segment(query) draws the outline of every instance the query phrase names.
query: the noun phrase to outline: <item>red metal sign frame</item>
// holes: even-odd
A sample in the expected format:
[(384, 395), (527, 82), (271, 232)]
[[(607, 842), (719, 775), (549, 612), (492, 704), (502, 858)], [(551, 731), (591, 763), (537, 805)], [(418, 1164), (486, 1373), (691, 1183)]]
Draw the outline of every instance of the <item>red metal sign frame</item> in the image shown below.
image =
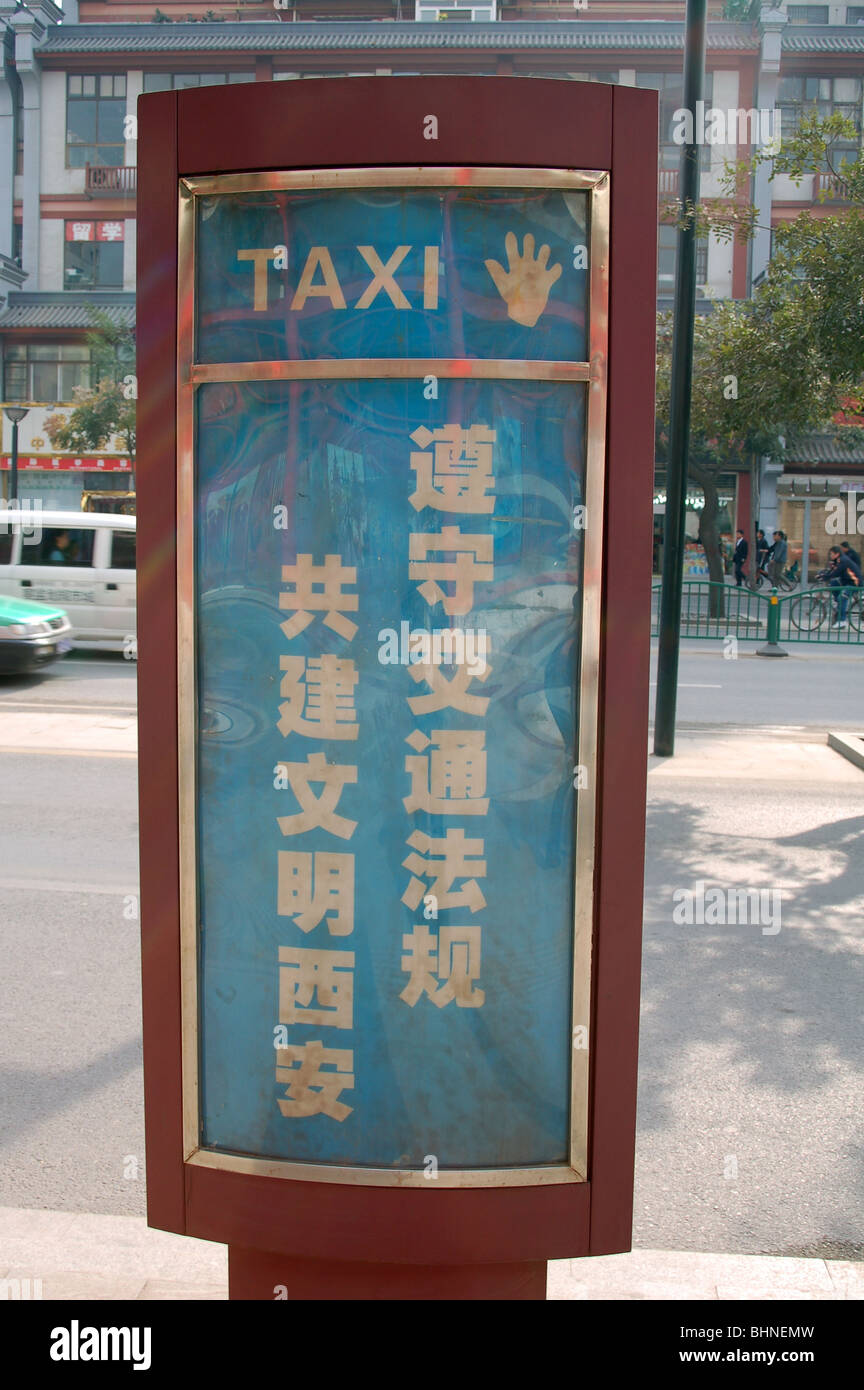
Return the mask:
[[(317, 79), (149, 94), (139, 111), (138, 284), (138, 594), (141, 874), (145, 1102), (149, 1223), (162, 1229), (229, 1243), (233, 1297), (274, 1297), (269, 1288), (302, 1276), (306, 1296), (350, 1296), (352, 1262), (411, 1268), (484, 1266), (492, 1288), (496, 1266), (536, 1268), (547, 1259), (619, 1252), (630, 1248), (635, 1127), (647, 742), (653, 475), (656, 230), (656, 93), (611, 85), (508, 77)], [(470, 165), (609, 170), (612, 177), (606, 494), (599, 725), (588, 1182), (503, 1188), (395, 1188), (274, 1179), (186, 1165), (183, 1153), (178, 842), (176, 532), (177, 191), (179, 178), (275, 169), (340, 168), (351, 166)], [(438, 113), (437, 140), (424, 138), (428, 113)], [(315, 1271), (328, 1273), (317, 1295)], [(249, 1262), (248, 1251), (272, 1253)]]

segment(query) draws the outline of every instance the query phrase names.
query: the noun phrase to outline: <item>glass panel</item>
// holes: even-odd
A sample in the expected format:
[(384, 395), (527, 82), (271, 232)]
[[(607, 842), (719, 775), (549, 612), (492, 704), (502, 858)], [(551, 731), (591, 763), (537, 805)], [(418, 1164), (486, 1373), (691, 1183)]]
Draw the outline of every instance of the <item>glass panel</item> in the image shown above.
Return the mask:
[(100, 101), (98, 113), (98, 137), (96, 143), (103, 145), (122, 145), (124, 140), (123, 130), (126, 111), (125, 100), (113, 99)]
[[(588, 280), (583, 257), (574, 256), (574, 248), (587, 246), (587, 194), (543, 189), (448, 189), (305, 190), (226, 195), (198, 200), (199, 228), (200, 360), (207, 362), (340, 356), (449, 356), (456, 335), (460, 356), (585, 361), (588, 355), (586, 331)], [(238, 260), (238, 250), (288, 244), (288, 270), (256, 269), (251, 259)], [(526, 259), (532, 266), (544, 257), (536, 299), (522, 307), (513, 299)], [(269, 308), (254, 308), (256, 278)], [(522, 225), (530, 241), (515, 244), (514, 225)]]
[(7, 361), (5, 367), (5, 375), (4, 394), (7, 401), (22, 401), (28, 399), (28, 393), (26, 388), (27, 370), (25, 363), (13, 363)]
[(56, 363), (37, 363), (33, 364), (31, 368), (32, 394), (34, 400), (53, 403), (57, 398), (57, 379), (58, 371)]
[(172, 88), (172, 78), (170, 74), (158, 73), (144, 73), (144, 87), (143, 89), (145, 93), (169, 90)]
[(175, 74), (173, 81), (175, 89), (180, 89), (194, 87), (199, 87), (202, 75), (195, 73), (190, 74)]
[(82, 80), (82, 90), (84, 96), (96, 96), (96, 76), (84, 76)]
[(126, 97), (126, 74), (115, 75), (113, 79), (113, 95), (116, 97)]
[(60, 567), (91, 567), (94, 536), (94, 529), (43, 528), (40, 544), (22, 546), (22, 565), (47, 565)]
[(117, 568), (134, 570), (136, 561), (136, 532), (116, 531), (112, 533), (111, 557), (110, 564), (111, 568)]
[(70, 146), (79, 145), (92, 145), (96, 141), (97, 123), (97, 104), (95, 100), (87, 100), (81, 99), (72, 101), (67, 104), (67, 141)]
[(255, 80), (255, 75), (251, 72), (233, 72), (228, 74), (228, 79), (229, 83), (233, 83), (250, 82)]
[[(573, 931), (573, 777), (582, 564), (573, 508), (584, 501), (585, 385), (441, 380), (437, 401), (427, 401), (415, 381), (267, 382), (233, 386), (227, 413), (223, 386), (200, 387), (196, 465), (201, 1050), (203, 1146), (304, 1161), (422, 1171), (425, 1154), (435, 1152), (440, 1168), (553, 1164), (567, 1162)], [(485, 492), (495, 511), (452, 504), (462, 535), (483, 536), (489, 571), (463, 582), (455, 619), (409, 573), (409, 539), (434, 542), (444, 516), (411, 503), (426, 466), (448, 472), (447, 422), (457, 422), (456, 455), (475, 458), (474, 498)], [(342, 821), (335, 832), (311, 813), (307, 827), (293, 789), (262, 791), (257, 769), (309, 767), (307, 754), (355, 775), (333, 782)], [(279, 625), (301, 611), (292, 601), (300, 556), (339, 555), (335, 607), (357, 627), (325, 627), (321, 607), (287, 639)], [(347, 684), (336, 734), (316, 722), (310, 699), (306, 721), (278, 695), (298, 676), (301, 704), (322, 653), (334, 653)], [(293, 1065), (319, 1040), (353, 1084), (330, 1091), (337, 1108), (316, 1115), (291, 1102), (302, 1094)], [(451, 631), (462, 632), (461, 681), (446, 647), (420, 671), (408, 655), (408, 635)], [(336, 968), (336, 997), (295, 983), (314, 960)], [(273, 527), (273, 497), (290, 499), (291, 533)], [(441, 692), (454, 680), (481, 699), (470, 706)], [(423, 900), (436, 893), (442, 918), (423, 920)], [(274, 1025), (287, 1024), (287, 1044), (274, 1052)], [(454, 582), (423, 549), (450, 597)], [(454, 858), (432, 864), (449, 835)], [(463, 980), (456, 995), (444, 985), (456, 970)], [(465, 836), (465, 865), (454, 848)]]
[(90, 288), (94, 285), (94, 272), (96, 244), (83, 242), (65, 242), (65, 289)]
[(215, 85), (222, 85), (226, 83), (226, 73), (205, 73), (200, 76), (200, 86)]
[(59, 348), (53, 344), (46, 345), (42, 344), (31, 344), (28, 353), (30, 360), (44, 361), (48, 360), (56, 362), (59, 358)]
[(7, 361), (26, 361), (27, 353), (27, 347), (23, 344), (11, 344), (7, 343), (5, 346), (5, 357)]
[(79, 96), (82, 92), (82, 79), (80, 75), (69, 75), (68, 80), (68, 94), (71, 96)]
[(89, 365), (82, 363), (71, 363), (60, 366), (60, 387), (58, 400), (70, 402), (75, 399), (75, 388), (89, 386)]
[(113, 75), (101, 75), (99, 81), (99, 95), (105, 97), (113, 97)]
[(58, 352), (60, 359), (64, 361), (84, 361), (89, 362), (90, 356), (90, 349), (86, 345), (74, 344), (68, 344), (59, 346)]
[(109, 288), (122, 288), (123, 274), (123, 243), (98, 243), (97, 283), (100, 287)]

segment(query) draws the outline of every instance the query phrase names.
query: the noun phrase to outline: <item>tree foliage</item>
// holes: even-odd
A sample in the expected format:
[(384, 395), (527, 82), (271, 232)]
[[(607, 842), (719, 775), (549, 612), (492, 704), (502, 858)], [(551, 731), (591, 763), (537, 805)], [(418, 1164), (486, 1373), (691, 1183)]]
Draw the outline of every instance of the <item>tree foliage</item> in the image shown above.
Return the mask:
[(113, 436), (120, 436), (124, 442), (124, 449), (134, 460), (136, 441), (136, 406), (134, 386), (135, 356), (134, 333), (128, 327), (117, 325), (105, 311), (94, 309), (90, 311), (95, 325), (86, 338), (91, 354), (91, 386), (74, 388), (75, 404), (68, 414), (57, 412), (46, 418), (45, 428), (53, 447), (77, 453), (90, 453), (108, 449)]
[[(837, 143), (859, 138), (852, 123), (837, 114), (820, 121), (815, 112), (804, 114), (794, 135), (777, 147), (760, 147), (750, 161), (727, 163), (723, 185), (727, 200), (706, 200), (697, 208), (676, 205), (673, 211), (680, 226), (695, 223), (698, 234), (712, 233), (722, 240), (751, 238), (759, 223), (759, 211), (747, 198), (752, 176), (763, 162), (796, 181), (820, 173), (818, 204), (840, 192), (844, 206), (817, 216), (810, 208), (775, 229), (773, 253), (768, 270), (750, 300), (717, 302), (695, 325), (689, 474), (706, 492), (700, 528), (712, 579), (722, 580), (717, 531), (717, 474), (755, 455), (782, 457), (787, 439), (793, 434), (829, 428), (842, 434), (846, 444), (857, 443), (864, 434), (846, 424), (831, 423), (861, 406), (864, 367), (864, 157), (851, 161), (837, 156)], [(661, 315), (658, 332), (657, 407), (657, 458), (664, 459), (668, 433), (672, 322)]]

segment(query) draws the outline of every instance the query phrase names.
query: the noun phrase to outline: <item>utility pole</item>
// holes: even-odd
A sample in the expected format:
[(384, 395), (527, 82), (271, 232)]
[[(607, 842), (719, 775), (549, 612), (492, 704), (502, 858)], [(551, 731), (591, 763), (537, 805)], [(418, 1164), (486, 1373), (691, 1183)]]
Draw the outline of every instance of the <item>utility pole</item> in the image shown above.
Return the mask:
[[(673, 756), (674, 748), (682, 590), (687, 466), (689, 447), (695, 303), (696, 230), (692, 215), (685, 226), (678, 229), (671, 378), (669, 447), (668, 451), (661, 604), (660, 611), (654, 753), (661, 756)], [(682, 147), (678, 194), (684, 209), (697, 207), (699, 198), (701, 143), (697, 143), (696, 117), (697, 102), (703, 99), (707, 0), (687, 0), (685, 28), (684, 108), (691, 113), (693, 140)]]

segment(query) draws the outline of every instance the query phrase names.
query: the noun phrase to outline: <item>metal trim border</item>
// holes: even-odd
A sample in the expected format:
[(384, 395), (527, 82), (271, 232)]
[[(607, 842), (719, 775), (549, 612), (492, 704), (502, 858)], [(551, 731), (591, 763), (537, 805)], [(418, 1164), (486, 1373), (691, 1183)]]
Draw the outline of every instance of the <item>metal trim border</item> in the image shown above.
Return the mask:
[[(591, 1055), (591, 1015), (603, 535), (606, 441), (610, 210), (610, 183), (607, 171), (416, 167), (255, 173), (180, 179), (178, 204), (177, 519), (178, 770), (182, 1017), (183, 1129), (185, 1162), (206, 1168), (314, 1182), (397, 1187), (430, 1187), (424, 1171), (312, 1164), (200, 1148), (197, 851), (195, 532), (194, 511), (195, 390), (204, 382), (288, 379), (334, 379), (426, 376), (588, 382), (585, 473), (588, 525), (584, 531), (580, 649), (578, 760), (588, 770), (589, 786), (575, 799), (574, 920), (569, 1164), (497, 1169), (439, 1169), (434, 1188), (478, 1188), (547, 1185), (587, 1181)], [(196, 198), (239, 191), (361, 187), (539, 187), (587, 190), (590, 198), (589, 363), (475, 359), (346, 359), (287, 362), (198, 364), (195, 359)], [(589, 1048), (576, 1047), (576, 1030), (583, 1019), (589, 1030)]]

